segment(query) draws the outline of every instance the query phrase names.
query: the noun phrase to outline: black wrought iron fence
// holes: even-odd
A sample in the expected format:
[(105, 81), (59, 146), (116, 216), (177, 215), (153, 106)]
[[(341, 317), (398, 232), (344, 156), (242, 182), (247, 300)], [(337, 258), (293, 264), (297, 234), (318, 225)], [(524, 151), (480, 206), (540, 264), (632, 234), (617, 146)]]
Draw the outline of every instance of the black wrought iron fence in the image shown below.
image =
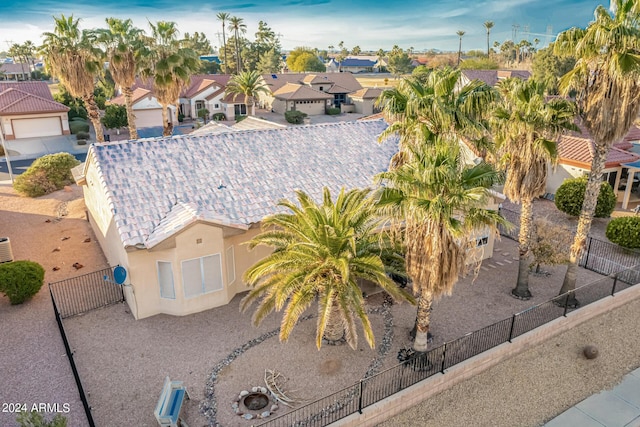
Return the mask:
[(79, 394), (87, 419), (88, 425), (91, 427), (95, 427), (95, 423), (92, 415), (91, 408), (88, 402), (74, 359), (73, 352), (69, 343), (63, 324), (61, 316), (50, 288), (50, 293), (55, 316), (59, 331), (64, 344), (66, 353), (72, 370)]
[[(505, 319), (423, 353), (419, 353), (398, 365), (365, 379), (354, 385), (331, 395), (310, 403), (262, 423), (260, 427), (304, 427), (308, 426), (323, 427), (357, 412), (362, 413), (363, 409), (440, 372), (446, 375), (446, 370), (485, 351), (497, 346), (511, 341), (515, 338), (580, 308), (571, 308), (567, 303), (572, 294), (579, 302), (581, 307), (630, 287), (627, 280), (640, 272), (640, 264), (630, 269), (625, 270), (578, 288), (570, 293), (559, 296), (530, 308)], [(640, 281), (635, 286), (640, 286)]]
[(49, 284), (50, 290), (62, 318), (66, 318), (75, 315), (83, 313), (91, 310), (124, 301), (124, 295), (122, 286), (115, 283), (112, 268), (107, 268), (102, 270)]

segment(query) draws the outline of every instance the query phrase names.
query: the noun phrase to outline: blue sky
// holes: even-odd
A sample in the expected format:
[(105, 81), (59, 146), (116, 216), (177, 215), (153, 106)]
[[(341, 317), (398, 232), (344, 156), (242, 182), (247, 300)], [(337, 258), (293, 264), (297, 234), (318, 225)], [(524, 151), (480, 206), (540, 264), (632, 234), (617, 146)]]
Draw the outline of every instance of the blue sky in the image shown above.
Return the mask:
[[(147, 21), (166, 20), (176, 21), (181, 32), (204, 32), (215, 47), (220, 45), (218, 33), (222, 30), (214, 15), (222, 11), (243, 18), (247, 26), (247, 36), (253, 38), (259, 20), (265, 20), (280, 37), (283, 47), (288, 50), (300, 45), (323, 48), (343, 41), (348, 48), (358, 45), (365, 50), (390, 49), (395, 43), (403, 48), (457, 50), (458, 42), (456, 30), (466, 31), (463, 41), (463, 50), (486, 48), (486, 34), (482, 22), (490, 20), (495, 22), (490, 39), (501, 41), (512, 38), (514, 24), (519, 26), (517, 38), (539, 39), (543, 45), (549, 39), (546, 35), (549, 30), (554, 34), (573, 26), (586, 26), (592, 18), (595, 7), (604, 2), (595, 0), (421, 0), (388, 1), (374, 0), (227, 0), (223, 2), (160, 0), (109, 0), (102, 2), (91, 0), (0, 0), (0, 50), (6, 50), (8, 41), (21, 42), (31, 40), (38, 45), (42, 32), (52, 30), (53, 15), (72, 14), (81, 18), (83, 28), (95, 28), (103, 26), (105, 17), (132, 18), (137, 27), (148, 28)], [(523, 34), (527, 27), (530, 35)]]

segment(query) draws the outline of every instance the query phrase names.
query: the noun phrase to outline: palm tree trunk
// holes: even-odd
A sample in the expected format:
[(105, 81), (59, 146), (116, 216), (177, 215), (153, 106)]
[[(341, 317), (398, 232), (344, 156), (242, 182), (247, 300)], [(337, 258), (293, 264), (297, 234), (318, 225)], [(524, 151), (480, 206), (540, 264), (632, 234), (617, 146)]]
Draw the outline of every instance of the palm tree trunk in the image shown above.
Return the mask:
[(490, 33), (491, 32), (487, 31), (487, 56), (489, 59), (490, 55)]
[(519, 263), (517, 285), (511, 292), (512, 296), (524, 300), (530, 299), (532, 295), (528, 288), (529, 270), (529, 260), (531, 240), (531, 236), (533, 217), (533, 201), (529, 199), (523, 199), (521, 208), (519, 238)]
[(225, 73), (225, 74), (229, 74), (227, 58), (226, 36), (225, 33), (225, 27), (224, 20), (222, 24), (223, 34), (223, 39), (224, 53)]
[(457, 66), (459, 67), (461, 60), (461, 47), (462, 37), (460, 37), (459, 42), (459, 48), (458, 55)]
[(169, 116), (169, 111), (168, 105), (164, 104), (162, 106), (163, 129), (163, 136), (170, 136), (172, 135), (173, 127), (173, 123)]
[(345, 333), (344, 326), (341, 313), (335, 301), (332, 306), (331, 310), (324, 333), (323, 338), (332, 344), (336, 344), (342, 341), (344, 337)]
[(102, 123), (101, 124), (99, 109), (95, 101), (93, 93), (92, 92), (89, 96), (83, 97), (83, 101), (87, 110), (89, 118), (93, 125), (96, 136), (96, 141), (100, 143), (104, 143), (104, 137)]
[(132, 100), (132, 92), (131, 87), (123, 87), (122, 90), (125, 100), (125, 104), (127, 116), (129, 133), (129, 138), (134, 140), (140, 138), (138, 137), (137, 128), (135, 122), (135, 115), (133, 111)]
[(591, 169), (587, 183), (583, 204), (574, 241), (571, 247), (569, 264), (565, 276), (562, 287), (560, 291), (560, 295), (571, 292), (567, 304), (570, 307), (577, 307), (579, 303), (573, 292), (576, 287), (576, 276), (578, 264), (590, 230), (594, 215), (602, 180), (603, 171), (605, 164), (607, 154), (609, 150), (609, 144), (604, 144), (596, 142)]
[(427, 352), (428, 336), (430, 324), (430, 312), (433, 299), (433, 295), (431, 291), (422, 290), (421, 294), (418, 300), (416, 323), (416, 334), (414, 342), (414, 350), (418, 352)]

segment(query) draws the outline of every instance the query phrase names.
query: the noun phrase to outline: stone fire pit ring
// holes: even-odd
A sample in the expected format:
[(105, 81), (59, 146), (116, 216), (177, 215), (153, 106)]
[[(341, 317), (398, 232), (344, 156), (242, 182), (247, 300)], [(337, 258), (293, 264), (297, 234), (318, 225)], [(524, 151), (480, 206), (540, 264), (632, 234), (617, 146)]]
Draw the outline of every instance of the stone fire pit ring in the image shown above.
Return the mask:
[(267, 418), (279, 409), (277, 402), (273, 395), (264, 387), (253, 387), (249, 390), (242, 390), (231, 405), (234, 412), (239, 416), (247, 420)]

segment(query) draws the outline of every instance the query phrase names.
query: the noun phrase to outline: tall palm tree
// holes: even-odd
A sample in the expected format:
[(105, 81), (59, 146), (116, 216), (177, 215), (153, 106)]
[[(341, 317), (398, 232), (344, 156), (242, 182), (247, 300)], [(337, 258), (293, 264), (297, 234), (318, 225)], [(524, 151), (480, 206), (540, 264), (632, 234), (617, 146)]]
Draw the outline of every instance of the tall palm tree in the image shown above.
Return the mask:
[(108, 28), (97, 31), (99, 41), (105, 48), (106, 56), (111, 74), (115, 82), (121, 89), (124, 96), (128, 122), (129, 135), (130, 139), (138, 139), (138, 136), (133, 108), (132, 89), (136, 78), (143, 67), (143, 60), (149, 51), (146, 45), (146, 38), (143, 30), (133, 26), (131, 19), (123, 20), (111, 17), (106, 19)]
[(197, 55), (192, 49), (185, 47), (185, 43), (177, 38), (178, 32), (175, 22), (158, 21), (155, 25), (150, 23), (153, 41), (150, 59), (150, 64), (144, 71), (145, 75), (152, 78), (155, 95), (162, 107), (163, 127), (163, 136), (171, 136), (173, 129), (173, 118), (169, 117), (169, 104), (177, 107), (180, 93), (190, 81), (190, 77), (199, 69), (199, 61)]
[(254, 301), (258, 301), (258, 306), (253, 316), (253, 321), (257, 326), (269, 313), (285, 308), (279, 336), (281, 341), (286, 341), (302, 314), (317, 300), (318, 310), (316, 345), (320, 349), (323, 338), (333, 342), (343, 339), (354, 349), (357, 345), (356, 318), (362, 323), (366, 341), (374, 349), (374, 337), (358, 281), (363, 280), (374, 282), (396, 299), (414, 301), (410, 294), (398, 287), (387, 275), (381, 254), (389, 251), (388, 239), (378, 233), (381, 222), (368, 198), (369, 190), (342, 190), (334, 202), (328, 189), (324, 187), (322, 204), (316, 204), (310, 196), (301, 191), (297, 192), (297, 203), (285, 200), (278, 204), (291, 212), (277, 214), (267, 217), (263, 222), (263, 232), (249, 242), (250, 249), (262, 244), (275, 248), (271, 254), (254, 265), (245, 273), (245, 282), (254, 289), (241, 301), (241, 310), (246, 310)]
[(244, 24), (243, 19), (238, 17), (230, 17), (230, 27), (234, 32), (235, 43), (236, 57), (236, 73), (240, 74), (242, 67), (241, 61), (241, 57), (239, 45), (239, 33), (246, 34), (246, 24)]
[(435, 136), (441, 136), (453, 141), (464, 140), (472, 145), (478, 153), (483, 153), (487, 148), (485, 137), (488, 132), (485, 119), (491, 105), (497, 99), (497, 91), (480, 81), (475, 80), (459, 88), (461, 71), (457, 69), (445, 68), (431, 72), (424, 83), (414, 78), (405, 78), (394, 88), (384, 91), (376, 102), (376, 106), (382, 109), (384, 115), (390, 126), (380, 135), (382, 139), (398, 134), (400, 138), (400, 151), (392, 161), (392, 167), (404, 161), (408, 153), (402, 148), (410, 145), (421, 144)]
[[(560, 294), (575, 290), (577, 264), (584, 248), (594, 214), (607, 155), (612, 144), (624, 136), (637, 117), (640, 109), (640, 36), (638, 28), (640, 20), (640, 2), (636, 0), (611, 0), (613, 14), (600, 4), (595, 11), (595, 18), (586, 29), (572, 28), (560, 34), (554, 44), (555, 54), (573, 55), (577, 60), (574, 68), (560, 80), (560, 89), (565, 93), (575, 90), (579, 116), (582, 123), (590, 133), (594, 142), (594, 152), (581, 213), (574, 242), (571, 248), (570, 260)], [(577, 302), (572, 292), (568, 304), (576, 306)]]
[(544, 193), (548, 174), (548, 163), (556, 164), (557, 160), (556, 140), (564, 130), (577, 130), (574, 120), (575, 116), (575, 106), (565, 99), (554, 99), (545, 102), (545, 86), (531, 79), (527, 81), (511, 78), (498, 83), (498, 91), (502, 98), (494, 111), (492, 127), (498, 155), (501, 165), (506, 171), (506, 180), (504, 186), (504, 194), (512, 201), (521, 204), (519, 239), (519, 264), (517, 285), (512, 291), (513, 296), (520, 299), (528, 299), (532, 296), (528, 286), (528, 276), (532, 243), (533, 213), (533, 200)]
[(412, 280), (414, 293), (418, 298), (414, 350), (426, 352), (430, 321), (430, 310), (434, 298), (451, 292), (460, 275), (464, 274), (466, 265), (472, 256), (476, 243), (475, 233), (488, 228), (494, 232), (497, 224), (504, 222), (498, 212), (485, 209), (491, 186), (498, 182), (500, 175), (489, 164), (483, 163), (471, 166), (465, 165), (461, 158), (459, 144), (454, 140), (436, 137), (430, 142), (409, 147), (413, 158), (396, 169), (376, 175), (376, 182), (384, 184), (379, 191), (377, 203), (381, 213), (392, 220), (392, 229), (401, 230), (406, 249), (406, 268), (408, 277)]
[(258, 97), (260, 93), (268, 94), (271, 93), (261, 75), (256, 71), (245, 71), (233, 76), (230, 80), (225, 90), (225, 95), (234, 94), (234, 99), (239, 95), (243, 95), (248, 115), (255, 115), (254, 107), (255, 105), (255, 99)]
[(462, 38), (465, 34), (466, 32), (462, 30), (458, 30), (456, 33), (459, 37), (459, 49), (458, 54), (457, 65), (459, 68), (461, 60), (462, 44)]
[(492, 21), (487, 21), (483, 24), (486, 30), (487, 36), (487, 55), (489, 58), (490, 54), (490, 34), (491, 30), (494, 26), (494, 22)]
[(57, 76), (61, 82), (72, 96), (82, 99), (94, 128), (97, 142), (104, 142), (104, 138), (99, 110), (94, 98), (95, 80), (102, 71), (103, 53), (97, 48), (90, 32), (80, 30), (79, 25), (80, 19), (74, 19), (72, 15), (68, 17), (63, 15), (54, 18), (55, 25), (53, 32), (43, 32), (44, 42), (41, 48), (47, 64), (53, 75)]
[(221, 12), (216, 15), (216, 16), (218, 20), (222, 23), (222, 31), (224, 51), (225, 74), (229, 74), (227, 58), (226, 42), (226, 38), (225, 25), (226, 23), (230, 18), (231, 17), (229, 13)]

